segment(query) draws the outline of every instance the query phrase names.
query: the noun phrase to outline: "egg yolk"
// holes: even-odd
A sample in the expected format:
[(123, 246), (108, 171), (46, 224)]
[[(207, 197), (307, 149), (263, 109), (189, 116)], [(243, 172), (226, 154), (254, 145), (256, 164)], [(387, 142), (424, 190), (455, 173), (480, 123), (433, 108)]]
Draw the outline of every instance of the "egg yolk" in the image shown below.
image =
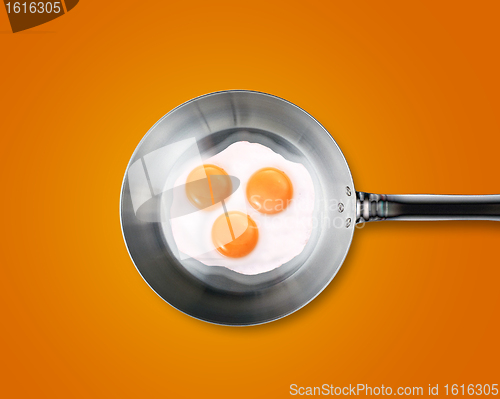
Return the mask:
[(262, 213), (267, 214), (275, 214), (285, 210), (293, 196), (293, 187), (291, 181), (284, 172), (272, 167), (267, 167), (255, 172), (250, 178), (247, 184), (246, 194), (249, 202), (253, 208)]
[(208, 164), (199, 166), (190, 172), (186, 181), (186, 194), (190, 202), (199, 209), (204, 209), (221, 201), (230, 196), (232, 192), (232, 186), (231, 179), (223, 169), (215, 165)]
[(259, 235), (257, 225), (251, 217), (241, 212), (235, 211), (230, 211), (219, 216), (214, 223), (212, 230), (212, 240), (219, 253), (230, 258), (239, 258), (248, 255), (255, 247), (257, 243)]

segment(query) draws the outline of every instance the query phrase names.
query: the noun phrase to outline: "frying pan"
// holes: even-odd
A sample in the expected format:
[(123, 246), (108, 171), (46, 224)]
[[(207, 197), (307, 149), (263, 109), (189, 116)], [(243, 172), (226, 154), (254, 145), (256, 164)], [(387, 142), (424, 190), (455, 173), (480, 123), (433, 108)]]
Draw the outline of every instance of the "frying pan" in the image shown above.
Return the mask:
[[(347, 255), (357, 224), (382, 220), (500, 220), (500, 195), (469, 196), (457, 195), (381, 195), (356, 191), (348, 165), (339, 147), (325, 128), (307, 112), (286, 100), (260, 92), (241, 90), (233, 90), (207, 94), (184, 103), (161, 118), (144, 137), (133, 154), (125, 172), (120, 199), (120, 213), (123, 236), (132, 261), (148, 285), (168, 303), (186, 314), (208, 322), (227, 325), (252, 325), (273, 321), (293, 313), (314, 299), (333, 279)], [(171, 183), (177, 167), (192, 157), (208, 158), (238, 141), (256, 142), (265, 145), (292, 162), (300, 162), (307, 168), (313, 180), (315, 195), (313, 233), (301, 254), (285, 264), (269, 272), (253, 275), (244, 275), (219, 266), (207, 266), (180, 253), (176, 247), (169, 224), (169, 202), (175, 189)]]

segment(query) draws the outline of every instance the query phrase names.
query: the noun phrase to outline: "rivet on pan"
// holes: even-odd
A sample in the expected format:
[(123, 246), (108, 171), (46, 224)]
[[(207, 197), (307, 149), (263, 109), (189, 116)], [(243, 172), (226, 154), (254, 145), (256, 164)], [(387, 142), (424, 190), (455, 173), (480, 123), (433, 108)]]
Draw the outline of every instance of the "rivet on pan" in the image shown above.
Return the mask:
[(344, 205), (343, 203), (339, 203), (338, 208), (338, 209), (341, 214), (344, 210)]
[(351, 224), (351, 218), (348, 218), (346, 221), (346, 228), (349, 228)]
[(346, 189), (347, 196), (351, 196), (351, 190), (349, 186), (347, 186)]

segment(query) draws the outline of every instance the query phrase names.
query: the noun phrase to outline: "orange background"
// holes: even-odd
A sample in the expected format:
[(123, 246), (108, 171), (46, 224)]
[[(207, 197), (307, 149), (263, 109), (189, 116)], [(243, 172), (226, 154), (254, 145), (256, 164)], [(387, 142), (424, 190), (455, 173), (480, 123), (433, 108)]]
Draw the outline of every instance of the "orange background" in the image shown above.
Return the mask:
[(306, 385), (365, 383), (374, 386), (426, 386), (430, 384), (499, 383), (500, 225), (492, 222), (375, 222), (356, 232), (348, 258), (331, 285), (311, 304), (285, 319), (257, 327), (237, 328), (217, 326), (189, 318), (165, 303), (145, 284), (129, 259), (121, 234), (118, 209), (122, 178), (130, 156), (143, 135), (164, 113), (193, 97), (213, 91), (238, 88), (265, 91), (290, 100), (311, 113), (333, 134), (350, 164), (357, 190), (382, 193), (500, 194), (499, 177), (500, 7), (498, 2), (421, 2), (269, 1), (209, 1), (158, 2), (82, 0), (69, 14), (23, 33), (11, 34), (6, 12), (0, 9), (1, 91), (2, 252), (0, 290), (2, 304), (0, 397), (64, 398), (215, 397), (220, 398), (289, 397), (289, 384)]

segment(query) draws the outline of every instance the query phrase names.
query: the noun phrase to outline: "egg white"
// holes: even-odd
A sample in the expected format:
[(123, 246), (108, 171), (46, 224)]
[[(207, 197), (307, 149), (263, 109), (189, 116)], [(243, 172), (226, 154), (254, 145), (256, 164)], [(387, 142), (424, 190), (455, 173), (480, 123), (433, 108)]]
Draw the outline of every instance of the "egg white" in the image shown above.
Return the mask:
[[(219, 153), (203, 161), (204, 164), (212, 164), (221, 167), (230, 175), (238, 178), (241, 184), (232, 195), (224, 201), (227, 211), (239, 211), (247, 214), (256, 222), (259, 233), (258, 243), (251, 253), (241, 258), (231, 258), (223, 256), (216, 250), (211, 238), (211, 231), (215, 219), (225, 212), (220, 203), (200, 211), (192, 205), (193, 213), (170, 220), (173, 237), (181, 258), (191, 257), (208, 266), (222, 266), (241, 274), (254, 275), (270, 271), (289, 261), (302, 252), (311, 235), (313, 226), (314, 195), (314, 186), (310, 174), (302, 164), (289, 161), (269, 148), (257, 143), (242, 141), (232, 144)], [(282, 171), (288, 176), (293, 186), (293, 198), (284, 211), (272, 215), (264, 214), (252, 208), (246, 197), (246, 187), (249, 179), (256, 171), (267, 167), (273, 167)], [(180, 206), (186, 207), (188, 199), (184, 190), (177, 190), (172, 201), (171, 211)], [(187, 164), (176, 180), (174, 186), (184, 185), (189, 174), (197, 165), (196, 161)]]

